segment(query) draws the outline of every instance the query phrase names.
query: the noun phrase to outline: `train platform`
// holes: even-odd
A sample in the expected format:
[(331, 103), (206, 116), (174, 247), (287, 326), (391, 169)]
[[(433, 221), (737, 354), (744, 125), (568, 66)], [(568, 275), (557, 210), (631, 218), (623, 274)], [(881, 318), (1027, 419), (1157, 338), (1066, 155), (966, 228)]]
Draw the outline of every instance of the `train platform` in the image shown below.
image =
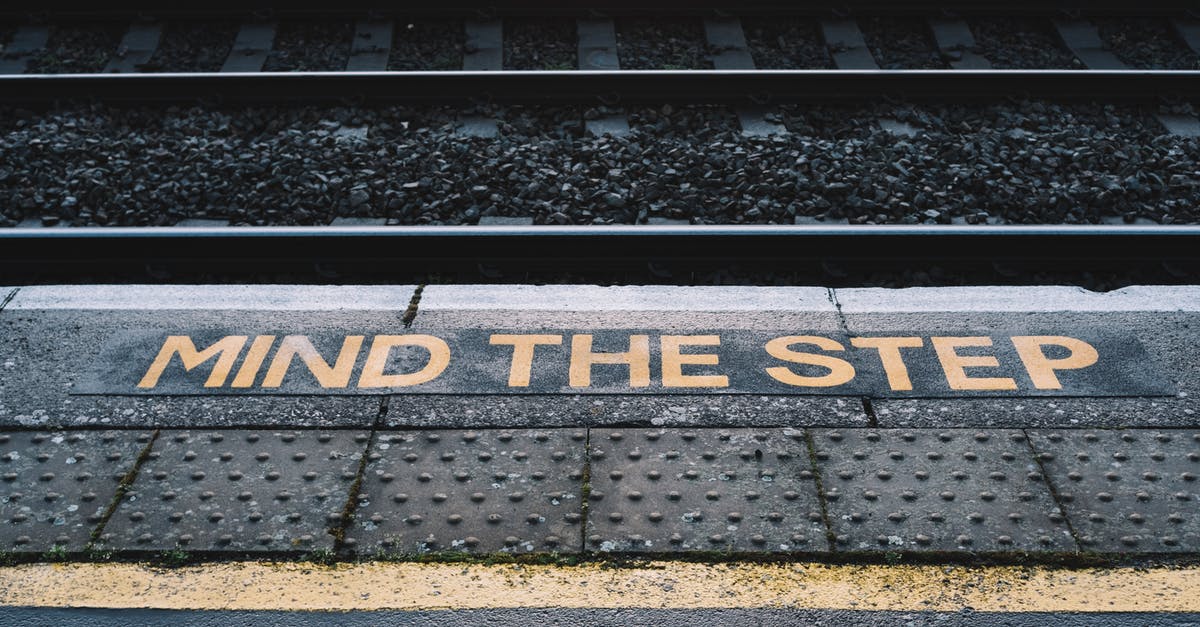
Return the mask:
[(1038, 624), (1051, 611), (1091, 625), (1131, 611), (1146, 625), (1200, 618), (1200, 328), (1200, 286), (1132, 287), (1102, 294), (1069, 287), (858, 288), (752, 287), (132, 285), (0, 287), (0, 604), (0, 619), (16, 621), (35, 609), (59, 624), (129, 620), (91, 610), (136, 610), (147, 624), (170, 620), (171, 612), (200, 612), (210, 621), (262, 620), (284, 611), (294, 624), (310, 624), (308, 612), (394, 612), (390, 622), (416, 622), (454, 610), (462, 623), (504, 620), (518, 609), (539, 608), (549, 621), (686, 623), (721, 609), (764, 622), (836, 620), (843, 612), (875, 612), (882, 623), (915, 613), (974, 623)]

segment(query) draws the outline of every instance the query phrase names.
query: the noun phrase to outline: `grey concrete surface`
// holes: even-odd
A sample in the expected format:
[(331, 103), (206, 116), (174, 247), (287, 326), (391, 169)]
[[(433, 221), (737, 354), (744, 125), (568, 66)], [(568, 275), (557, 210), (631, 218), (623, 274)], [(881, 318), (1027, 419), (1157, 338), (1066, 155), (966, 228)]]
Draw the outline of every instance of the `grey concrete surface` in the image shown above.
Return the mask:
[(678, 429), (596, 429), (590, 435), (591, 482), (585, 546), (592, 551), (650, 552), (729, 551), (760, 552), (814, 551), (821, 552), (829, 550), (817, 487), (803, 430), (775, 429), (682, 430)]
[(0, 311), (0, 426), (185, 426), (189, 427), (247, 425), (329, 426), (362, 426), (372, 424), (378, 415), (380, 401), (377, 397), (285, 396), (261, 396), (244, 398), (204, 396), (89, 396), (73, 394), (77, 383), (110, 339), (122, 332), (156, 330), (165, 336), (172, 333), (191, 334), (205, 330), (235, 330), (240, 334), (282, 334), (361, 329), (403, 329), (400, 311), (293, 312), (232, 310), (199, 311), (195, 310), (19, 309)]
[(440, 551), (479, 553), (579, 552), (583, 517), (581, 510), (587, 439), (587, 429), (554, 430), (379, 432), (364, 473), (354, 520), (346, 531), (345, 545), (363, 556), (415, 555)]
[(192, 553), (333, 550), (334, 538), (329, 529), (340, 529), (344, 508), (369, 439), (368, 431), (279, 431), (233, 430), (225, 431), (164, 431), (100, 535), (97, 544), (109, 551), (164, 551), (178, 548)]
[(451, 427), (458, 428), (588, 426), (693, 426), (700, 427), (739, 426), (868, 426), (869, 419), (859, 398), (743, 395), (731, 396), (709, 395), (638, 396), (630, 395), (454, 396), (391, 396), (385, 422), (388, 427)]
[(1108, 292), (1094, 292), (1073, 286), (971, 286), (921, 287), (898, 289), (876, 288), (839, 288), (832, 291), (842, 313), (963, 312), (1104, 312), (1159, 311), (1200, 311), (1200, 286), (1131, 286)]
[(252, 310), (269, 311), (406, 310), (416, 289), (414, 285), (356, 286), (295, 285), (60, 285), (56, 286), (28, 286), (20, 288), (19, 296), (8, 305), (10, 309), (143, 310)]
[[(524, 331), (556, 328), (613, 329), (653, 328), (666, 332), (688, 332), (699, 328), (754, 330), (800, 329), (814, 332), (837, 333), (842, 325), (826, 288), (686, 287), (656, 286), (609, 287), (589, 286), (429, 286), (423, 291), (412, 331), (433, 333), (454, 328), (496, 328), (499, 320), (504, 328)], [(667, 396), (444, 396), (431, 399), (393, 396), (386, 420), (389, 426), (523, 426), (594, 425), (793, 426), (835, 424), (866, 425), (868, 420), (860, 399), (852, 396), (696, 395)]]
[[(1117, 427), (1130, 426), (1184, 427), (1196, 425), (1200, 417), (1200, 354), (1192, 349), (1200, 338), (1200, 314), (1192, 312), (1156, 311), (1094, 312), (912, 312), (844, 313), (845, 321), (851, 333), (926, 330), (931, 334), (958, 335), (969, 334), (988, 335), (995, 329), (1027, 331), (1030, 335), (1071, 335), (1073, 329), (1100, 328), (1122, 333), (1143, 345), (1156, 374), (1176, 389), (1175, 397), (1083, 398), (910, 399), (898, 398), (899, 393), (871, 400), (880, 427), (909, 427), (990, 426), (1003, 427)], [(989, 376), (989, 369), (977, 369), (970, 376)], [(923, 348), (909, 350), (932, 350), (927, 341)]]
[(20, 625), (26, 627), (123, 627), (134, 624), (149, 627), (238, 627), (254, 625), (271, 625), (281, 627), (307, 627), (319, 625), (373, 626), (392, 625), (452, 625), (466, 627), (522, 624), (527, 625), (573, 625), (639, 627), (691, 627), (695, 625), (777, 627), (796, 625), (842, 625), (860, 627), (903, 625), (907, 627), (1039, 627), (1050, 624), (1060, 627), (1193, 627), (1200, 624), (1200, 614), (1142, 613), (990, 613), (966, 611), (952, 613), (826, 610), (736, 609), (673, 610), (632, 608), (610, 609), (570, 609), (536, 608), (532, 609), (348, 612), (217, 611), (121, 610), (39, 608), (0, 608), (0, 625)]

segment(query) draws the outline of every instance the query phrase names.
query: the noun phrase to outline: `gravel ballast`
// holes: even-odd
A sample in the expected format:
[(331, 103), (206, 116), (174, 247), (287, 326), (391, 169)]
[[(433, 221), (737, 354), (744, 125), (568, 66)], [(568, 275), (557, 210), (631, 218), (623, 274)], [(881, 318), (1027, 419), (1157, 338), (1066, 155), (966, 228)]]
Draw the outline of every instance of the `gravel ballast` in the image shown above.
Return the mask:
[(450, 71), (462, 69), (465, 39), (465, 28), (460, 20), (429, 19), (397, 20), (387, 69), (397, 71)]
[[(477, 112), (500, 119), (499, 138), (464, 137), (453, 131), (455, 119), (473, 113), (449, 108), (172, 110), (84, 107), (41, 113), (5, 111), (0, 116), (0, 221), (7, 225), (44, 217), (75, 225), (172, 224), (183, 218), (219, 218), (242, 224), (323, 224), (339, 216), (386, 217), (403, 224), (472, 224), (483, 215), (533, 216), (539, 224), (631, 223), (658, 216), (702, 223), (790, 223), (795, 216), (825, 217), (859, 223), (1093, 223), (1112, 216), (1194, 224), (1200, 215), (1200, 140), (1167, 135), (1146, 111), (1100, 106), (1063, 107), (1036, 102), (981, 107), (863, 108), (787, 107), (784, 116), (792, 134), (753, 138), (741, 134), (733, 113), (725, 107), (648, 108), (629, 111), (629, 136), (585, 136), (579, 109), (513, 108)], [(917, 137), (900, 138), (880, 130), (875, 121), (885, 113), (919, 129)]]
[(707, 53), (706, 39), (701, 20), (693, 18), (656, 19), (629, 18), (617, 20), (616, 31), (620, 64), (623, 69), (656, 70), (711, 69), (712, 65)]
[(345, 69), (349, 57), (354, 28), (353, 24), (338, 22), (284, 22), (279, 25), (273, 49), (270, 53), (264, 66), (264, 71), (340, 71)]
[(115, 53), (128, 26), (125, 22), (115, 21), (102, 23), (77, 23), (67, 22), (55, 23), (51, 27), (46, 50), (34, 58), (26, 69), (26, 73), (34, 74), (89, 73), (100, 72)]
[(1179, 40), (1165, 19), (1129, 18), (1104, 18), (1094, 20), (1103, 42), (1122, 61), (1131, 67), (1139, 69), (1191, 70), (1200, 69), (1200, 57)]
[(819, 34), (817, 22), (813, 20), (779, 17), (763, 18), (742, 18), (743, 29), (757, 69), (832, 69), (834, 65), (828, 51)]
[(506, 19), (503, 25), (504, 70), (570, 70), (578, 68), (578, 40), (575, 20), (566, 18), (558, 19)]
[(164, 72), (215, 72), (220, 70), (231, 49), (240, 26), (233, 22), (177, 22), (170, 24), (164, 33), (159, 46), (149, 64), (147, 71)]
[(975, 38), (978, 49), (997, 69), (1083, 69), (1082, 65), (1064, 46), (1049, 20), (1040, 18), (983, 18), (969, 21), (969, 26)]
[(890, 17), (860, 18), (858, 22), (868, 47), (881, 69), (946, 69), (947, 65), (937, 49), (926, 21), (921, 19)]

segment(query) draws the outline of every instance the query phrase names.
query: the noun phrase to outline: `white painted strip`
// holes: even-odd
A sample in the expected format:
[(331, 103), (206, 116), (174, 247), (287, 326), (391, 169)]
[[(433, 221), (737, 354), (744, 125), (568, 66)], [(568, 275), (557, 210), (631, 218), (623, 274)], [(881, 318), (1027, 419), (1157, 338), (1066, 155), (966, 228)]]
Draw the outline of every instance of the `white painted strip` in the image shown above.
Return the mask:
[(229, 285), (65, 285), (23, 287), (5, 309), (10, 310), (78, 309), (85, 310), (248, 310), (311, 311), (361, 310), (405, 311), (416, 288), (412, 285), (376, 286)]
[(612, 287), (560, 285), (535, 286), (521, 285), (430, 285), (424, 289), (419, 307), (422, 312), (445, 310), (525, 310), (548, 311), (686, 311), (709, 312), (736, 311), (773, 311), (836, 312), (826, 288), (813, 287), (625, 286)]
[(1109, 292), (1093, 292), (1078, 287), (1060, 286), (975, 286), (969, 287), (925, 287), (900, 289), (868, 288), (836, 289), (834, 293), (843, 313), (1011, 312), (1067, 312), (1200, 311), (1200, 286), (1132, 286)]

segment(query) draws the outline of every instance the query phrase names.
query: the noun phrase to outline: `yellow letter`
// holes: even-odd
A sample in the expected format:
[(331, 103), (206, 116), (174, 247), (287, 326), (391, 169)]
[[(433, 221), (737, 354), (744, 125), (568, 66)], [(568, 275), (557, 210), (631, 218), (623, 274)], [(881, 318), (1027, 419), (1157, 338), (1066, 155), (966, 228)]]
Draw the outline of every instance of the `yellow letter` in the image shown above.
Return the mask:
[(662, 382), (664, 387), (702, 387), (721, 388), (728, 387), (728, 377), (724, 375), (683, 375), (682, 365), (718, 365), (719, 357), (715, 354), (680, 354), (680, 346), (720, 346), (720, 339), (719, 335), (699, 335), (695, 336), (663, 335), (661, 339), (662, 363)]
[(589, 334), (577, 334), (572, 337), (572, 348), (569, 372), (569, 382), (572, 387), (589, 387), (591, 383), (591, 365), (596, 364), (628, 364), (630, 371), (630, 387), (647, 387), (650, 381), (649, 366), (649, 335), (630, 335), (629, 351), (622, 353), (592, 353), (593, 336)]
[(969, 378), (963, 369), (966, 367), (998, 367), (1000, 362), (993, 356), (963, 356), (956, 353), (955, 348), (960, 346), (973, 347), (994, 345), (990, 337), (932, 337), (931, 341), (942, 364), (950, 388), (954, 390), (1015, 390), (1017, 386), (1014, 380), (1006, 377), (988, 378)]
[(268, 353), (275, 339), (274, 335), (268, 336), (257, 336), (253, 342), (232, 384), (232, 388), (247, 388), (252, 386), (260, 368)]
[(169, 336), (165, 341), (157, 356), (137, 386), (144, 389), (155, 387), (173, 355), (178, 354), (185, 370), (189, 371), (216, 356), (217, 360), (203, 387), (210, 388), (222, 386), (247, 339), (249, 336), (227, 336), (216, 342), (203, 351), (197, 351), (193, 341), (189, 336)]
[[(1053, 371), (1062, 369), (1081, 369), (1095, 364), (1098, 360), (1098, 352), (1092, 345), (1077, 339), (1063, 336), (1015, 336), (1011, 339), (1036, 388), (1041, 389), (1061, 389), (1062, 385)], [(1041, 347), (1048, 344), (1062, 346), (1070, 351), (1069, 356), (1058, 359), (1048, 359)]]
[(892, 391), (913, 390), (907, 369), (901, 355), (900, 348), (914, 348), (923, 346), (923, 340), (918, 337), (856, 337), (851, 339), (852, 346), (859, 348), (873, 348), (877, 349)]
[(341, 350), (332, 368), (319, 354), (306, 335), (290, 335), (284, 337), (262, 384), (263, 388), (275, 388), (280, 386), (294, 357), (299, 356), (322, 388), (343, 388), (347, 386), (364, 337), (360, 335), (346, 336)]
[(508, 383), (508, 387), (527, 387), (530, 383), (533, 356), (537, 345), (562, 345), (562, 335), (536, 335), (494, 334), (490, 338), (490, 345), (510, 345), (514, 347)]
[(811, 344), (825, 350), (844, 351), (844, 346), (832, 339), (816, 336), (786, 336), (770, 340), (764, 348), (773, 358), (794, 363), (819, 366), (831, 370), (828, 374), (818, 377), (797, 375), (786, 367), (777, 367), (767, 368), (766, 372), (773, 378), (785, 384), (803, 387), (831, 387), (841, 385), (853, 379), (856, 371), (849, 362), (835, 357), (797, 352), (790, 349), (793, 344)]
[[(444, 340), (430, 335), (413, 334), (411, 335), (381, 335), (375, 337), (359, 380), (358, 388), (405, 387), (421, 384), (435, 379), (446, 369), (450, 360), (450, 349)], [(430, 354), (429, 360), (423, 368), (414, 373), (385, 375), (384, 371), (392, 347), (406, 345), (419, 346), (425, 348)]]

